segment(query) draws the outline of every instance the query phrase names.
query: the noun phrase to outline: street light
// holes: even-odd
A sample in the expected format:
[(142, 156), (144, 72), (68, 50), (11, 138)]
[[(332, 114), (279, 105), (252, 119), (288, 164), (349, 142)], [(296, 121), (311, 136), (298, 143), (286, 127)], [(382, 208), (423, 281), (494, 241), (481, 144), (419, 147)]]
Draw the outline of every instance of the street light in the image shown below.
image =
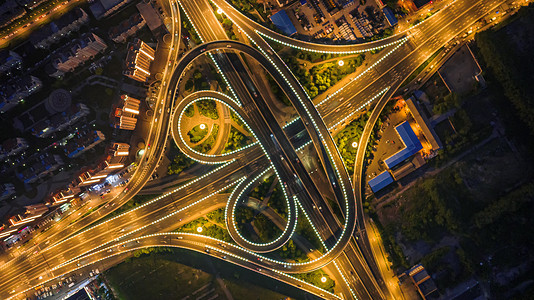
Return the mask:
[(200, 129), (202, 130), (206, 129), (206, 124), (202, 124), (204, 123), (200, 124)]
[(322, 283), (326, 283), (327, 279), (325, 276), (322, 276), (320, 280), (321, 280)]
[(353, 149), (354, 148), (357, 148), (358, 144), (355, 140), (352, 144)]
[(344, 64), (344, 61), (343, 60), (339, 60), (338, 63), (338, 64), (341, 68)]
[(198, 229), (196, 229), (198, 233), (200, 233), (204, 230), (203, 229), (200, 225), (199, 227), (196, 228)]
[(218, 8), (217, 11), (218, 14), (222, 14), (223, 12), (224, 11), (220, 8)]

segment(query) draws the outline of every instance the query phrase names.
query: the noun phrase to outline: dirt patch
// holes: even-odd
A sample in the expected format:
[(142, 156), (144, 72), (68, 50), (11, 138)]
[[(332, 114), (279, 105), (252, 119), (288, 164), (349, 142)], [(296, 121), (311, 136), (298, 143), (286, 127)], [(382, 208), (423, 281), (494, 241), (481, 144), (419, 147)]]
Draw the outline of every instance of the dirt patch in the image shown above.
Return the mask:
[(481, 71), (477, 63), (471, 53), (467, 45), (461, 48), (441, 67), (439, 71), (444, 80), (452, 91), (461, 95), (465, 95), (470, 93), (475, 89), (477, 82), (473, 77), (481, 72)]

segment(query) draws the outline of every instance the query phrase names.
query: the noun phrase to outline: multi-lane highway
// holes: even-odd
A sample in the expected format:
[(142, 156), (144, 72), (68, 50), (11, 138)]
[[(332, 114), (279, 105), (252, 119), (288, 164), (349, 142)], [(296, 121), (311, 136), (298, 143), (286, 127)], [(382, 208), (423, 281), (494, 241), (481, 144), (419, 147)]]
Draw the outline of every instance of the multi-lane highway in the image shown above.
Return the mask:
[[(333, 149), (327, 129), (335, 127), (339, 122), (350, 120), (354, 110), (369, 105), (370, 99), (381, 99), (372, 114), (371, 121), (376, 119), (388, 98), (409, 75), (434, 52), (455, 36), (460, 33), (503, 1), (465, 1), (457, 0), (407, 35), (407, 41), (401, 41), (383, 50), (384, 58), (360, 74), (345, 87), (317, 104), (317, 110), (305, 102), (307, 95), (301, 93), (294, 78), (272, 50), (256, 33), (250, 20), (232, 19), (262, 52), (263, 56), (253, 57), (267, 68), (273, 68), (287, 79), (287, 90), (297, 89), (292, 95), (305, 112), (301, 114), (304, 121), (297, 121), (286, 127), (283, 134), (292, 137), (305, 130), (312, 138), (316, 153), (327, 153), (322, 155), (323, 165), (328, 168), (328, 161), (337, 167), (339, 163), (329, 157), (327, 148)], [(260, 146), (254, 146), (246, 149), (247, 165), (234, 160), (217, 168), (211, 173), (181, 187), (169, 194), (158, 198), (141, 207), (89, 228), (80, 233), (74, 232), (94, 222), (98, 217), (80, 227), (73, 227), (80, 221), (43, 236), (39, 252), (26, 254), (23, 259), (13, 261), (0, 267), (0, 298), (8, 298), (58, 275), (62, 272), (77, 269), (74, 265), (63, 265), (61, 270), (55, 268), (67, 262), (77, 263), (76, 258), (99, 250), (104, 251), (105, 247), (114, 244), (116, 239), (166, 230), (181, 223), (181, 216), (194, 215), (209, 207), (212, 196), (243, 180), (255, 170), (265, 170), (271, 166)], [(240, 258), (231, 262), (246, 266), (249, 259), (256, 259), (255, 271), (265, 273), (295, 272), (317, 268), (339, 256), (336, 267), (342, 273), (341, 279), (362, 290), (350, 289), (342, 295), (346, 298), (388, 298), (387, 291), (371, 282), (362, 283), (363, 278), (381, 278), (372, 264), (373, 255), (365, 240), (365, 219), (363, 214), (353, 214), (353, 220), (357, 222), (360, 244), (356, 248), (352, 242), (345, 247), (353, 235), (349, 233), (347, 242), (339, 242), (328, 253), (337, 253), (304, 265), (283, 264), (263, 258), (244, 248), (234, 249), (228, 252)], [(155, 117), (152, 133), (155, 141), (139, 169), (140, 175), (126, 194), (135, 192), (144, 184), (143, 179), (150, 175), (150, 164), (157, 163), (163, 142), (158, 145), (157, 141), (166, 139), (171, 116), (164, 111)], [(360, 213), (363, 161), (363, 154), (358, 152), (355, 179), (356, 194), (351, 201)], [(171, 108), (174, 89), (162, 90), (161, 105)], [(218, 251), (227, 251), (219, 245), (214, 245), (200, 237), (184, 237), (183, 243), (194, 241), (209, 245)], [(342, 177), (330, 181), (337, 188), (344, 187), (350, 190), (352, 185)], [(364, 149), (373, 123), (369, 121), (358, 149)], [(371, 270), (361, 269), (355, 274), (351, 273), (355, 263), (362, 266), (368, 264)], [(174, 86), (170, 72), (165, 72), (167, 87)], [(316, 126), (312, 123), (324, 120), (324, 126)], [(352, 232), (348, 223), (344, 223), (344, 230)], [(242, 92), (252, 98), (251, 92), (245, 88)], [(311, 215), (312, 221), (324, 217)], [(238, 75), (232, 72), (224, 74), (229, 77)], [(85, 263), (91, 263), (91, 257), (85, 257)], [(194, 25), (200, 26), (191, 16)], [(206, 251), (201, 246), (197, 251)], [(338, 249), (345, 250), (342, 256)], [(237, 50), (238, 44), (230, 48)], [(298, 173), (303, 179), (307, 175)], [(234, 77), (235, 82), (242, 78)], [(277, 136), (283, 137), (278, 130)], [(318, 260), (318, 264), (310, 268)], [(77, 229), (69, 231), (70, 227)], [(51, 242), (46, 242), (52, 236)]]

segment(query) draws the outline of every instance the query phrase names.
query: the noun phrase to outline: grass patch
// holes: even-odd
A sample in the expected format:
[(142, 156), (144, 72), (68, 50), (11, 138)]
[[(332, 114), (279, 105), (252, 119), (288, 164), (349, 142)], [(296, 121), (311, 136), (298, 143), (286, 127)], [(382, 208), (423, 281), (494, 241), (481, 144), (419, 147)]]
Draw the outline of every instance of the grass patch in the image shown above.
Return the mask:
[(218, 124), (214, 124), (212, 128), (212, 130), (209, 137), (201, 144), (194, 147), (194, 151), (195, 150), (201, 153), (206, 153), (210, 151), (212, 149), (215, 142), (218, 134), (219, 126)]
[(199, 124), (196, 126), (188, 132), (189, 139), (191, 143), (197, 143), (201, 141), (207, 134), (208, 133), (208, 129), (207, 128), (201, 129)]

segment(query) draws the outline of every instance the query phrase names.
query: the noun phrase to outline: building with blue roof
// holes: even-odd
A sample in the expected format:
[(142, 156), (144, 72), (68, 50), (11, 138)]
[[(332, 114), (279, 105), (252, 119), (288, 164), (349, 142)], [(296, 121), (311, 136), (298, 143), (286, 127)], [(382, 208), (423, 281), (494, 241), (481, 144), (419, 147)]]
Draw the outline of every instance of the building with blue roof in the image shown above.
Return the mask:
[(405, 121), (394, 128), (397, 132), (405, 146), (405, 147), (396, 153), (392, 155), (388, 158), (384, 160), (386, 166), (390, 169), (407, 159), (422, 149), (422, 145), (415, 133), (412, 129), (408, 121)]
[(398, 21), (393, 12), (389, 7), (384, 7), (383, 10), (385, 16), (390, 26), (392, 27), (396, 25), (397, 25)]
[(372, 191), (375, 193), (384, 188), (390, 184), (394, 182), (394, 180), (390, 173), (386, 170), (375, 177), (368, 182), (369, 185)]
[(290, 36), (296, 33), (297, 31), (295, 27), (289, 18), (285, 10), (284, 11), (283, 9), (278, 12), (270, 17), (271, 20), (276, 27), (282, 31), (287, 35)]

